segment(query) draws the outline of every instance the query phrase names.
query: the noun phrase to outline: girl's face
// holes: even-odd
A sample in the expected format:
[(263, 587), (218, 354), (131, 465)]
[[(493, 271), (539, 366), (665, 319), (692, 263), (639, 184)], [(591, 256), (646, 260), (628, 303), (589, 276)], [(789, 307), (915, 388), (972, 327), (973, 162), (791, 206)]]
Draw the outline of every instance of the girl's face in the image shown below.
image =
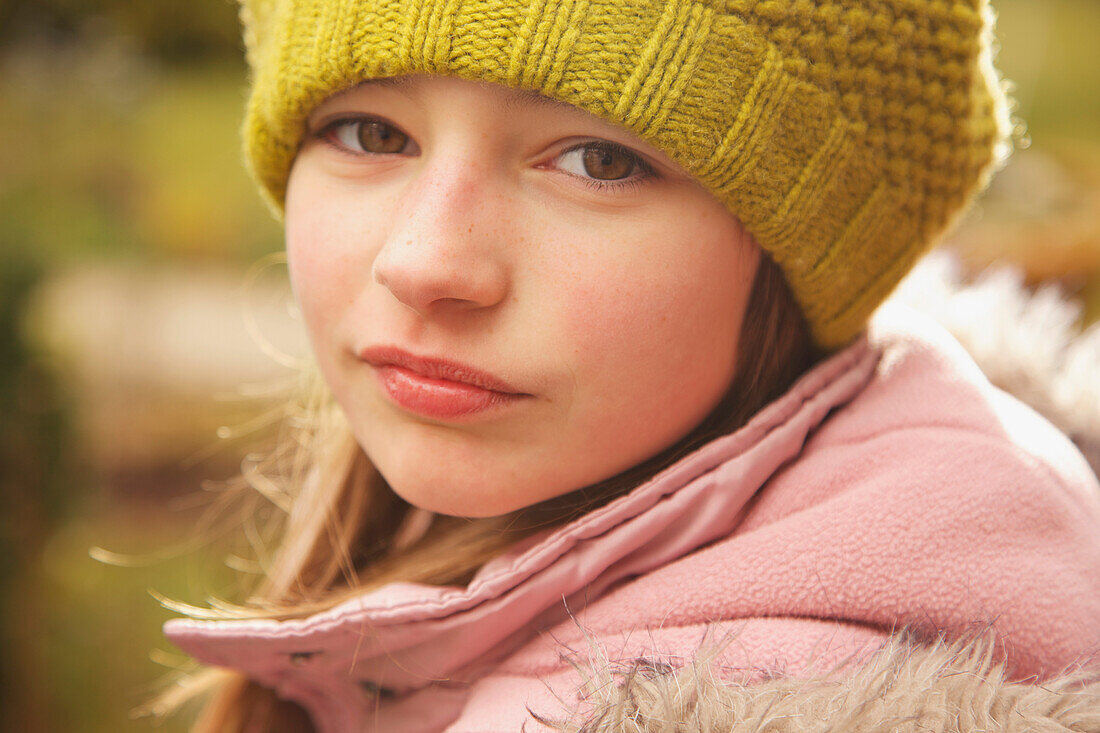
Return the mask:
[(364, 83), (323, 103), (309, 118), (309, 132), (292, 170), (286, 202), (287, 245), (291, 279), (319, 366), (363, 449), (396, 493), (412, 504), (440, 513), (476, 517), (502, 514), (604, 480), (651, 457), (689, 433), (725, 394), (734, 373), (741, 321), (760, 254), (756, 245), (723, 205), (669, 158), (628, 131), (568, 105), (498, 85), (441, 76), (410, 76)]

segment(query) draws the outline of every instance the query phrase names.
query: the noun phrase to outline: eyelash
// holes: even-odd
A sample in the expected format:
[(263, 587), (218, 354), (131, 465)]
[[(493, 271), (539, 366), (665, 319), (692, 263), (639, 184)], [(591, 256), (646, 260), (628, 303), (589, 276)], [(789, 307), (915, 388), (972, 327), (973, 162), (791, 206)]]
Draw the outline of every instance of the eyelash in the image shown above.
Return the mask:
[[(566, 172), (571, 176), (578, 179), (589, 189), (604, 192), (611, 190), (616, 191), (635, 190), (657, 175), (653, 168), (637, 154), (624, 146), (608, 141), (594, 140), (577, 144), (559, 153), (558, 158), (572, 152), (594, 147), (610, 150), (624, 156), (633, 162), (636, 174), (626, 179), (604, 180), (586, 177)], [(344, 154), (359, 156), (385, 157), (391, 154), (350, 150), (347, 146), (335, 139), (335, 133), (342, 127), (374, 121), (398, 129), (385, 120), (378, 118), (358, 116), (333, 120), (311, 134)]]

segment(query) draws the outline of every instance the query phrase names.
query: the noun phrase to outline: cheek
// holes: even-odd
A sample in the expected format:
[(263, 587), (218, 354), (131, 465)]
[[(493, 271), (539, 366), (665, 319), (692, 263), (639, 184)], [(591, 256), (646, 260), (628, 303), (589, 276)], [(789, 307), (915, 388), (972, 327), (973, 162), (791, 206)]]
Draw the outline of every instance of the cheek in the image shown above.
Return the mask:
[(341, 300), (345, 298), (350, 286), (347, 268), (339, 265), (317, 231), (306, 231), (300, 235), (292, 234), (288, 224), (287, 241), (288, 268), (293, 292), (311, 331), (331, 317), (338, 308)]
[(617, 248), (613, 257), (590, 255), (584, 267), (574, 271), (563, 287), (564, 318), (575, 355), (591, 369), (604, 373), (610, 368), (622, 378), (647, 386), (680, 376), (707, 392), (724, 386), (732, 374), (738, 336), (752, 264), (741, 250), (740, 231), (727, 226), (680, 228), (651, 228), (626, 239), (632, 246)]
[(642, 461), (679, 440), (703, 420), (728, 390), (735, 368), (739, 331), (757, 257), (752, 244), (742, 237), (741, 226), (722, 212), (722, 216), (697, 216), (692, 227), (649, 222), (626, 231), (595, 233), (570, 252), (561, 252), (555, 261), (572, 263), (554, 271), (553, 317), (544, 322), (557, 325), (558, 351), (567, 361), (573, 380), (564, 448), (596, 478), (609, 476)]
[(313, 340), (318, 340), (319, 334), (336, 322), (337, 316), (354, 300), (356, 288), (361, 284), (364, 267), (369, 274), (369, 263), (363, 260), (363, 253), (350, 246), (355, 237), (347, 230), (346, 217), (336, 216), (324, 197), (313, 195), (312, 190), (299, 187), (288, 190), (286, 213), (286, 248), (291, 286)]

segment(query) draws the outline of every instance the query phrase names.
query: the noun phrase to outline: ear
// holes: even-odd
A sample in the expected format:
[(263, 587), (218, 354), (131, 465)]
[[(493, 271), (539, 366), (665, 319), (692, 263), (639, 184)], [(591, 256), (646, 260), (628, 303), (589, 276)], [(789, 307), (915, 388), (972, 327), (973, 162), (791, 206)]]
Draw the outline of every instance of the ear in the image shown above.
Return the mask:
[(241, 0), (240, 11), (240, 18), (246, 50), (246, 56), (251, 67), (255, 70), (259, 64), (270, 39), (270, 31), (272, 18), (276, 11), (277, 0)]

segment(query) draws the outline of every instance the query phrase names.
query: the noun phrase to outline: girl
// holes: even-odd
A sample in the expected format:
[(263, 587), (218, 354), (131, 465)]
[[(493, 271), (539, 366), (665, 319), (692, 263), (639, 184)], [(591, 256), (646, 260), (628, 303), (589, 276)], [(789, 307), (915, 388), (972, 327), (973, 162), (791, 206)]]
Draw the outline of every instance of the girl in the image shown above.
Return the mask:
[(206, 677), (217, 688), (197, 727), (204, 731), (833, 730), (1100, 730), (1100, 690), (1064, 678), (1100, 650), (1100, 489), (1067, 436), (989, 383), (949, 336), (913, 313), (886, 309), (866, 328), (874, 309), (984, 184), (1003, 147), (1005, 108), (989, 58), (989, 10), (981, 0), (751, 1), (555, 0), (251, 0), (243, 14), (254, 84), (244, 133), (252, 169), (285, 225), (292, 283), (325, 386), (282, 481), (264, 488), (288, 512), (279, 543), (248, 609), (168, 623), (168, 637), (204, 664), (230, 671)]

